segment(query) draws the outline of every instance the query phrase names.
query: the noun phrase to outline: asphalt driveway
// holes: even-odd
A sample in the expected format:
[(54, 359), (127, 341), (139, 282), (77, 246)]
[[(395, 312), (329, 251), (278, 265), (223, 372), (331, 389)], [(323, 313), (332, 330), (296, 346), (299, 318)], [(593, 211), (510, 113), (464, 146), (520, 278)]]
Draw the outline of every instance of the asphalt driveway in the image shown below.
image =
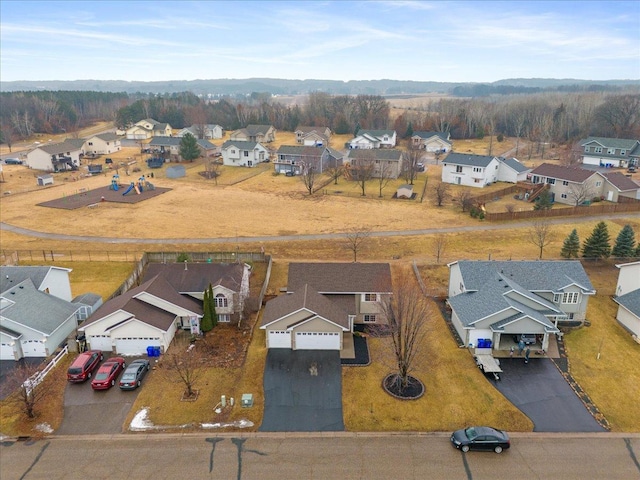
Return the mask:
[[(64, 416), (61, 426), (55, 433), (61, 435), (106, 434), (118, 434), (123, 432), (123, 423), (133, 404), (140, 390), (148, 379), (144, 379), (141, 388), (131, 391), (122, 391), (117, 385), (105, 391), (96, 391), (91, 388), (90, 380), (79, 384), (68, 383), (65, 389), (64, 400)], [(126, 357), (127, 366), (135, 358)], [(149, 372), (148, 376), (154, 372)]]
[(544, 358), (530, 358), (529, 363), (525, 365), (524, 358), (500, 359), (500, 365), (503, 370), (500, 381), (494, 382), (497, 389), (518, 408), (533, 421), (535, 432), (599, 432), (606, 431), (592, 416), (550, 359)]
[(344, 431), (342, 408), (341, 365), (339, 351), (292, 350), (286, 349), (270, 349), (267, 355), (264, 378), (265, 405), (263, 419), (260, 431)]

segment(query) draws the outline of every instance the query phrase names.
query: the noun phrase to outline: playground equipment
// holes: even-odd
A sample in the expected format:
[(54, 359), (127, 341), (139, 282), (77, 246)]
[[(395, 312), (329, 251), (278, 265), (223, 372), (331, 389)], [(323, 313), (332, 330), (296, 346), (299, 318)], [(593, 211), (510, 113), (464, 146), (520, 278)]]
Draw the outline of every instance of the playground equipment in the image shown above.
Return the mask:
[(160, 168), (164, 165), (165, 161), (164, 158), (160, 157), (151, 157), (146, 160), (148, 168)]
[(116, 191), (119, 189), (118, 180), (119, 180), (119, 176), (118, 174), (114, 174), (111, 182), (110, 189)]
[(124, 191), (122, 195), (124, 196), (128, 194), (133, 190), (136, 189), (137, 193), (140, 193), (137, 190), (135, 182), (131, 182), (129, 186), (126, 191)]

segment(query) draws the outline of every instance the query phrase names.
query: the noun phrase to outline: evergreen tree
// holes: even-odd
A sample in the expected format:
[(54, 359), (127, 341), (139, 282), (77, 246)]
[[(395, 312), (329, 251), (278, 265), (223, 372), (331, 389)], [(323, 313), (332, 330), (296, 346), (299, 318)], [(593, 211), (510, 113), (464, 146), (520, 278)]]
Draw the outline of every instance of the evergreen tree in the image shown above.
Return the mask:
[(635, 256), (636, 246), (634, 231), (630, 225), (625, 225), (618, 235), (613, 249), (611, 253), (613, 257), (626, 258)]
[(548, 189), (543, 190), (535, 201), (534, 210), (544, 210), (552, 208), (552, 199), (551, 194)]
[(412, 122), (409, 122), (404, 138), (409, 138), (413, 136), (414, 132), (412, 124)]
[(354, 137), (356, 137), (357, 136), (359, 131), (361, 130), (361, 126), (359, 122), (357, 122), (355, 127), (354, 130)]
[(635, 257), (640, 257), (640, 242), (639, 242), (636, 249), (635, 253)]
[(213, 329), (213, 324), (211, 314), (211, 308), (210, 306), (213, 301), (208, 289), (204, 291), (203, 302), (203, 316), (200, 322), (200, 328), (203, 333), (204, 334)]
[(583, 245), (582, 254), (584, 258), (596, 259), (609, 257), (611, 252), (610, 239), (606, 223), (603, 220), (596, 225), (591, 235), (586, 240)]
[(180, 156), (183, 160), (191, 162), (196, 159), (200, 157), (200, 150), (197, 143), (197, 139), (192, 134), (188, 133), (182, 137), (180, 142), (179, 151)]
[(560, 253), (562, 257), (567, 259), (574, 258), (578, 258), (579, 253), (580, 249), (580, 243), (576, 228), (574, 229), (564, 241), (563, 246)]

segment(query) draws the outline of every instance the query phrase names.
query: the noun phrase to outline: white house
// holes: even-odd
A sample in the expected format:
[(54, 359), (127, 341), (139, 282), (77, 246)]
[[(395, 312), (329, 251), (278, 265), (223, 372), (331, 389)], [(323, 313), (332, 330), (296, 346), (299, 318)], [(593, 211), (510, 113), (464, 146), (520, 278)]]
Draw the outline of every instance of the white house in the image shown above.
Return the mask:
[(188, 133), (192, 134), (195, 138), (200, 139), (219, 139), (223, 137), (224, 133), (224, 129), (220, 125), (214, 124), (195, 124), (188, 127), (184, 128), (177, 133), (176, 137), (182, 137)]
[(441, 176), (442, 182), (465, 186), (481, 188), (487, 185), (500, 181), (515, 183), (526, 179), (530, 170), (523, 165), (515, 158), (505, 159), (501, 157), (469, 154), (464, 154), (451, 152), (442, 163), (442, 171)]
[(142, 140), (158, 136), (172, 136), (172, 127), (167, 123), (161, 123), (153, 119), (144, 119), (138, 122), (126, 130), (125, 134), (127, 139)]
[(616, 318), (621, 325), (634, 336), (634, 337), (640, 344), (640, 261), (616, 265), (619, 269), (619, 273), (614, 300), (618, 305), (618, 309)]
[(532, 169), (525, 166), (515, 158), (505, 158), (499, 157), (500, 162), (498, 172), (498, 181), (512, 183), (525, 182)]
[(229, 140), (222, 145), (221, 151), (223, 160), (223, 165), (232, 166), (237, 166), (254, 167), (262, 162), (269, 161), (269, 151), (261, 143)]
[(536, 334), (539, 338), (542, 349), (548, 349), (549, 335), (559, 332), (558, 326), (566, 322), (583, 322), (586, 317), (588, 299), (596, 293), (587, 275), (579, 261), (457, 261), (448, 265), (450, 271), (448, 303), (451, 308), (451, 320), (464, 346), (476, 347), (480, 340), (490, 340), (492, 349), (506, 350), (513, 345), (513, 337), (522, 334)]
[(449, 132), (418, 131), (415, 131), (411, 137), (411, 143), (413, 148), (418, 148), (426, 150), (424, 151), (435, 153), (435, 152), (444, 153), (449, 152), (452, 148), (452, 143), (450, 140), (450, 136)]
[(66, 301), (72, 301), (72, 295), (69, 276), (71, 269), (54, 266), (2, 266), (0, 269), (0, 291), (4, 291), (9, 289), (27, 279), (31, 279), (36, 288), (43, 292), (57, 297)]
[(105, 133), (101, 134), (95, 135), (85, 140), (83, 147), (84, 154), (111, 154), (121, 150), (121, 139), (114, 133)]
[(351, 149), (369, 149), (392, 148), (396, 147), (396, 132), (393, 130), (363, 130), (361, 129), (353, 139), (349, 142), (348, 147)]
[(67, 138), (64, 142), (41, 145), (27, 153), (26, 163), (28, 167), (37, 170), (52, 172), (57, 172), (69, 170), (77, 170), (80, 165), (80, 157), (83, 153), (82, 146), (85, 140), (76, 141)]

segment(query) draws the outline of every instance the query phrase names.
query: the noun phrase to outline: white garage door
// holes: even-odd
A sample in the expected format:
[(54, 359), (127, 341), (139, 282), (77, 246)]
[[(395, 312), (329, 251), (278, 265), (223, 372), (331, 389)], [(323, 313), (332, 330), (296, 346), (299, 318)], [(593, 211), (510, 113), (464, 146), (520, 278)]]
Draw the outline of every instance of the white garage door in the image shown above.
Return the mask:
[(14, 351), (13, 345), (9, 344), (3, 344), (0, 344), (0, 360), (15, 360)]
[(268, 348), (291, 348), (291, 333), (286, 331), (268, 331)]
[(21, 343), (24, 357), (46, 357), (46, 348), (45, 344), (41, 341), (33, 340), (21, 341)]
[(340, 350), (340, 333), (330, 332), (296, 332), (296, 344), (295, 348), (298, 350)]
[(161, 347), (161, 342), (159, 337), (132, 337), (130, 338), (119, 338), (115, 340), (116, 352), (121, 355), (147, 355), (147, 347), (152, 346)]
[(98, 350), (109, 353), (112, 352), (112, 340), (110, 335), (92, 335), (88, 337), (88, 342), (91, 349)]

